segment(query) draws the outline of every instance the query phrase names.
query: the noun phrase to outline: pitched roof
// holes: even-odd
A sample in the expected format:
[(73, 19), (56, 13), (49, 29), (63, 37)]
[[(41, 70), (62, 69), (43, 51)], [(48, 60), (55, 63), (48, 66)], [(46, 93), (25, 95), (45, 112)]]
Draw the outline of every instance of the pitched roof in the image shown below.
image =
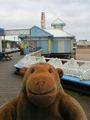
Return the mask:
[[(47, 37), (51, 36), (60, 38), (65, 37), (63, 38), (68, 37), (75, 37), (75, 36), (63, 31), (59, 29), (48, 29), (50, 30), (46, 29), (42, 29), (36, 26), (33, 26), (31, 29), (31, 37)], [(19, 38), (24, 38), (25, 36), (30, 37), (30, 35), (29, 34), (25, 35), (25, 34), (22, 35), (23, 34), (19, 35)]]
[(66, 25), (61, 19), (57, 18), (51, 25)]
[(49, 32), (51, 34), (55, 37), (75, 37), (75, 36), (63, 31), (59, 29), (54, 29), (46, 30), (45, 28), (45, 31)]
[(64, 23), (63, 21), (58, 18), (52, 23), (57, 24), (55, 23), (59, 24)]
[[(52, 34), (48, 32), (43, 29), (38, 27), (36, 25), (32, 27), (31, 30), (31, 37), (45, 37), (54, 36)], [(30, 34), (22, 34), (18, 36), (20, 37), (18, 38), (30, 37)]]

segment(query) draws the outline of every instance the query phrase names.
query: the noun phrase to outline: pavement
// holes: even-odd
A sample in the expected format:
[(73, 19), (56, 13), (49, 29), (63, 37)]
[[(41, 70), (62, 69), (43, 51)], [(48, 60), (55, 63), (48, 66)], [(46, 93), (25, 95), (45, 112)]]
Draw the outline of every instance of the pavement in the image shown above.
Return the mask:
[[(4, 104), (14, 98), (19, 94), (22, 84), (23, 79), (22, 76), (21, 76), (14, 74), (15, 70), (15, 68), (13, 67), (20, 59), (24, 57), (24, 55), (20, 55), (20, 52), (16, 52), (18, 53), (13, 53), (13, 55), (12, 60), (7, 61), (3, 59), (4, 60), (0, 61), (0, 106)], [(85, 95), (80, 93), (77, 93), (77, 92), (66, 89), (65, 90), (66, 94), (67, 93), (76, 99), (81, 105), (85, 112), (88, 119), (89, 120), (90, 120), (90, 96)]]
[(16, 52), (18, 53), (13, 53), (13, 55), (12, 60), (6, 61), (4, 58), (1, 62), (0, 60), (0, 106), (5, 103), (9, 101), (18, 95), (21, 87), (23, 78), (21, 76), (14, 74), (15, 69), (14, 66), (20, 59), (24, 57), (23, 55), (20, 55), (20, 52)]

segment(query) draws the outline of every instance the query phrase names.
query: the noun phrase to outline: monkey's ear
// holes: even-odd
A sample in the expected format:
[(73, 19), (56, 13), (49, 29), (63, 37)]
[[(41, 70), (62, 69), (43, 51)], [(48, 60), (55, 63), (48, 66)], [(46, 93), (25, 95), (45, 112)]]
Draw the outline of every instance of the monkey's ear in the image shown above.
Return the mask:
[(64, 75), (62, 74), (64, 74), (62, 69), (58, 68), (56, 69), (58, 73), (60, 78)]
[(20, 74), (23, 75), (24, 75), (28, 68), (29, 67), (24, 67), (20, 69)]

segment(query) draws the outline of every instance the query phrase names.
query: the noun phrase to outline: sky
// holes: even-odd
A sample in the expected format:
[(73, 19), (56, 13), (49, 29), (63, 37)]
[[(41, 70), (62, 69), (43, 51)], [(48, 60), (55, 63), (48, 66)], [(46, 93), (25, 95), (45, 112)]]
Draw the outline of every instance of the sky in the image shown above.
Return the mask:
[(60, 18), (65, 24), (66, 22), (66, 26), (64, 27), (64, 31), (71, 34), (76, 36), (76, 40), (86, 40), (90, 41), (90, 0), (0, 0), (0, 28), (4, 28), (5, 30), (10, 29), (28, 29), (34, 26), (35, 25), (39, 27), (41, 27), (41, 12), (45, 12), (45, 25), (46, 29), (52, 29), (51, 24), (52, 23), (58, 18)]

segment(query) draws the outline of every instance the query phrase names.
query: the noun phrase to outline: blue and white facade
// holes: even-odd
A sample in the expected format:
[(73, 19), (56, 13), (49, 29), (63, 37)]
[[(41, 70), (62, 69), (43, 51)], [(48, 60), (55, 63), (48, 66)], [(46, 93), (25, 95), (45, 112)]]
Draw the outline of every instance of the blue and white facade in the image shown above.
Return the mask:
[(53, 22), (55, 23), (50, 24), (55, 28), (49, 30), (45, 29), (42, 29), (36, 26), (33, 26), (31, 29), (30, 35), (20, 35), (19, 38), (21, 38), (21, 46), (23, 50), (24, 48), (24, 54), (30, 54), (28, 53), (33, 52), (41, 48), (43, 49), (42, 55), (43, 54), (59, 53), (69, 53), (73, 52), (73, 39), (76, 37), (63, 31), (63, 26), (65, 26), (65, 22), (64, 24), (60, 19), (55, 19), (57, 20)]

